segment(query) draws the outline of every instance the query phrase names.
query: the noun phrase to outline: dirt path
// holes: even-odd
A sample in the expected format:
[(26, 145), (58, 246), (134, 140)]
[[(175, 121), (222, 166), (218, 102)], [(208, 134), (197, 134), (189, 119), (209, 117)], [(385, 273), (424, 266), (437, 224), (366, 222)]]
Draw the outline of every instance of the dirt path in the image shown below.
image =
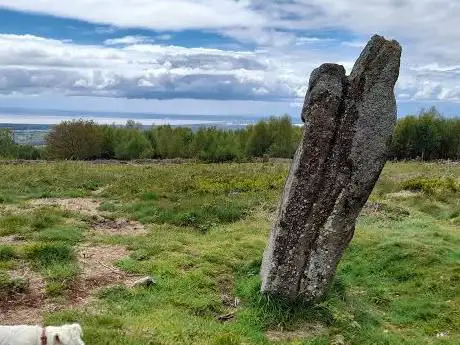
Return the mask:
[[(19, 324), (41, 324), (45, 314), (64, 309), (80, 308), (88, 308), (97, 291), (102, 288), (114, 285), (120, 285), (131, 286), (140, 276), (131, 275), (114, 266), (120, 260), (129, 256), (129, 251), (122, 245), (96, 245), (84, 241), (76, 250), (77, 258), (81, 273), (72, 284), (64, 299), (55, 300), (46, 296), (46, 282), (40, 274), (34, 271), (25, 263), (21, 263), (17, 269), (7, 271), (12, 279), (21, 279), (27, 281), (27, 287), (25, 291), (7, 297), (0, 301), (0, 324), (8, 325)], [(32, 208), (44, 206), (57, 207), (89, 217), (90, 232), (107, 236), (119, 235), (124, 236), (136, 236), (145, 234), (147, 231), (141, 223), (124, 219), (111, 219), (107, 217), (99, 209), (102, 200), (95, 198), (51, 198), (32, 200), (28, 205)], [(19, 245), (25, 242), (16, 235), (0, 237), (0, 244), (13, 245)]]

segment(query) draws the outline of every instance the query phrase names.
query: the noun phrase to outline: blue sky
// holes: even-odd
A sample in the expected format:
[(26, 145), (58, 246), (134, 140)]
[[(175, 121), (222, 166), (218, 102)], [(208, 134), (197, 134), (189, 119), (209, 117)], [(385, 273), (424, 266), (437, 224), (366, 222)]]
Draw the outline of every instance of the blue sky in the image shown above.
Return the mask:
[(403, 58), (400, 77), (396, 90), (400, 116), (415, 112), (420, 108), (435, 105), (446, 115), (458, 116), (460, 112), (460, 33), (457, 22), (460, 17), (460, 2), (456, 0), (340, 0), (106, 0), (0, 0), (0, 108), (15, 108), (142, 113), (223, 115), (274, 115), (286, 113), (298, 118), (310, 72), (324, 62), (342, 63), (349, 71), (366, 41), (374, 32), (399, 40), (403, 47)]

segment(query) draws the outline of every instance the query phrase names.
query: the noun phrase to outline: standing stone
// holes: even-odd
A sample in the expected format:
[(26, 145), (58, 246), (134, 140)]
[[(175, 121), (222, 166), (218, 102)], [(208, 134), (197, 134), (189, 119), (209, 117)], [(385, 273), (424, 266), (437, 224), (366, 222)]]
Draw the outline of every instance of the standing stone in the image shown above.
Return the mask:
[(394, 87), (399, 75), (401, 48), (398, 42), (386, 40), (382, 37), (375, 35), (366, 46), (355, 64), (350, 76), (346, 76), (343, 66), (335, 64), (324, 64), (312, 72), (301, 117), (305, 123), (302, 141), (294, 157), (277, 217), (265, 252), (261, 270), (262, 292), (294, 300), (312, 302), (324, 298), (332, 281), (339, 261), (353, 236), (357, 217), (365, 204), (382, 170), (387, 158), (387, 151), (396, 121), (396, 106)]

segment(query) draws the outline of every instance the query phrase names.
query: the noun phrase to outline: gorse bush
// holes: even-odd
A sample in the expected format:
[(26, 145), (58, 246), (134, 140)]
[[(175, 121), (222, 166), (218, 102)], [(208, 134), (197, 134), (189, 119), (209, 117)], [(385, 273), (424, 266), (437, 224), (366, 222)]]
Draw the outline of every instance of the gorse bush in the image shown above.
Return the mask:
[(417, 177), (402, 182), (402, 188), (406, 190), (417, 192), (423, 192), (428, 194), (443, 193), (453, 193), (457, 192), (459, 188), (456, 183), (452, 178), (435, 178)]

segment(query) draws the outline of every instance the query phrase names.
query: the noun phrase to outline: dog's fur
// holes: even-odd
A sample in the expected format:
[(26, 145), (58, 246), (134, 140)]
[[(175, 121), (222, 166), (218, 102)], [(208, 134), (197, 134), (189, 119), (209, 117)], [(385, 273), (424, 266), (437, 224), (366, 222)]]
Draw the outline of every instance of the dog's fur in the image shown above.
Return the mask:
[[(41, 345), (41, 338), (43, 327), (37, 326), (17, 325), (19, 326), (0, 326), (0, 345)], [(47, 338), (47, 345), (85, 345), (82, 339), (82, 327), (78, 324), (69, 324), (71, 325), (55, 326), (49, 326), (45, 328), (45, 334)]]

